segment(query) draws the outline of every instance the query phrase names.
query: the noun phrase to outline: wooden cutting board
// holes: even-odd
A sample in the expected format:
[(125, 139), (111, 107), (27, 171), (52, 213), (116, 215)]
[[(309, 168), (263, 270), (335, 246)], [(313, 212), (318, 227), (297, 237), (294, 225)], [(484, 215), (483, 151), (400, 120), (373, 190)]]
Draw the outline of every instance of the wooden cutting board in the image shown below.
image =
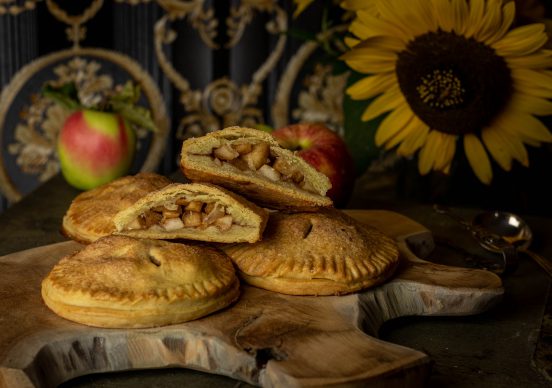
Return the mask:
[(41, 302), (40, 282), (61, 257), (81, 247), (75, 242), (66, 242), (37, 248), (4, 256), (0, 260), (0, 387), (49, 387), (83, 374), (148, 368), (183, 367), (224, 375), (265, 387), (282, 387), (322, 385), (397, 386), (421, 386), (430, 372), (430, 358), (422, 352), (376, 339), (378, 328), (387, 320), (406, 315), (466, 315), (480, 313), (498, 301), (503, 293), (501, 280), (490, 272), (437, 265), (419, 259), (434, 249), (431, 232), (419, 224), (394, 212), (355, 210), (349, 214), (395, 238), (401, 251), (401, 266), (392, 280), (376, 288), (352, 295), (324, 297), (293, 297), (244, 286), (240, 300), (232, 307), (199, 320), (161, 328), (124, 330), (93, 328), (67, 321), (55, 315)]

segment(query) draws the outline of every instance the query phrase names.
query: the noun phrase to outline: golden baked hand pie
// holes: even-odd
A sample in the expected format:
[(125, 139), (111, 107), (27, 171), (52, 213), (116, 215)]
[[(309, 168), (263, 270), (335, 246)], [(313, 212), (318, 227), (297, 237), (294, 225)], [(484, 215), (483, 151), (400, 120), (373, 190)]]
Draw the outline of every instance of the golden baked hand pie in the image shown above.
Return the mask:
[(377, 230), (360, 224), (338, 210), (330, 209), (313, 213), (307, 212), (291, 214), (277, 213), (271, 215), (262, 241), (254, 244), (235, 244), (223, 248), (239, 269), (239, 275), (249, 284), (269, 290), (292, 295), (333, 295), (350, 293), (379, 284), (391, 276), (399, 264), (398, 249), (394, 241)]
[(204, 181), (223, 186), (252, 200), (259, 205), (276, 209), (293, 209), (331, 206), (333, 201), (325, 195), (331, 187), (329, 179), (291, 151), (280, 147), (277, 141), (268, 133), (254, 129), (239, 127), (231, 127), (213, 132), (201, 137), (188, 139), (183, 143), (181, 155), (181, 169), (186, 177), (193, 181)]
[(146, 194), (161, 188), (171, 183), (170, 179), (154, 173), (140, 173), (133, 176), (126, 176), (80, 194), (73, 200), (63, 219), (62, 226), (62, 233), (68, 237), (82, 243), (89, 243), (99, 238), (110, 234), (116, 230), (112, 218), (121, 210), (133, 204), (140, 198)]
[(96, 241), (78, 252), (61, 259), (42, 282), (42, 298), (48, 307), (63, 318), (86, 325), (110, 328), (134, 328), (159, 326), (179, 323), (199, 318), (227, 306), (239, 298), (239, 283), (231, 261), (224, 253), (214, 248), (187, 245), (157, 240), (138, 239), (122, 236), (107, 236)]
[(139, 200), (133, 205), (123, 210), (114, 217), (117, 233), (136, 237), (162, 239), (187, 239), (214, 242), (255, 242), (261, 239), (268, 217), (268, 212), (243, 198), (227, 190), (214, 185), (197, 183), (185, 184), (174, 183), (160, 190), (150, 193)]

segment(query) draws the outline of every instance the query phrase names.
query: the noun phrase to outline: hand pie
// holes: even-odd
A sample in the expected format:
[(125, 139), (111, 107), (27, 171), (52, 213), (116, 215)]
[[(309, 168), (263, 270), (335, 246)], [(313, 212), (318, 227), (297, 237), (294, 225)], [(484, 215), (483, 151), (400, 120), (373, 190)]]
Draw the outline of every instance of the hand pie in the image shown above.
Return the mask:
[(101, 237), (109, 235), (116, 230), (112, 218), (121, 210), (133, 204), (140, 198), (146, 194), (161, 188), (171, 183), (169, 179), (155, 173), (140, 173), (133, 176), (126, 176), (115, 180), (111, 182), (80, 194), (73, 200), (63, 219), (62, 228), (62, 233), (68, 237), (82, 243), (90, 243)]
[(117, 234), (146, 238), (163, 239), (187, 239), (214, 242), (255, 242), (261, 239), (268, 216), (268, 212), (241, 197), (222, 188), (209, 184), (194, 183), (190, 184), (183, 184), (175, 183), (147, 195), (139, 200), (133, 205), (117, 214), (114, 218)]
[(222, 130), (213, 132), (202, 137), (187, 139), (183, 144), (181, 156), (181, 169), (186, 177), (193, 181), (204, 181), (223, 186), (248, 198), (262, 206), (277, 209), (294, 209), (331, 206), (333, 201), (324, 195), (332, 187), (329, 179), (323, 174), (317, 171), (300, 157), (290, 151), (279, 146), (278, 142), (269, 134), (255, 129), (236, 127), (230, 127)]
[(333, 295), (350, 293), (382, 283), (393, 274), (399, 263), (398, 249), (394, 241), (375, 229), (362, 225), (339, 211), (331, 209), (313, 213), (306, 212), (293, 214), (277, 213), (271, 215), (262, 241), (254, 244), (238, 244), (222, 247), (239, 269), (239, 273), (245, 282), (258, 287), (285, 294), (298, 295)]
[(179, 323), (199, 318), (230, 305), (239, 297), (239, 283), (230, 260), (225, 254), (214, 248), (200, 247), (155, 240), (137, 239), (121, 236), (109, 236), (100, 239), (78, 252), (62, 258), (42, 282), (42, 297), (48, 307), (63, 318), (86, 325), (110, 328), (138, 328), (159, 326)]

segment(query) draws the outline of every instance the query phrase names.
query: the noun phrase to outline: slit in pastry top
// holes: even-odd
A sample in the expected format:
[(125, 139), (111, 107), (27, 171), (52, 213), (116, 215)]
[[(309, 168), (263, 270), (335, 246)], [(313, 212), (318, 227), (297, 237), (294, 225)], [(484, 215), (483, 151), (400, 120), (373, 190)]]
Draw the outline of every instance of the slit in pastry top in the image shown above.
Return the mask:
[(185, 239), (212, 242), (232, 243), (237, 242), (255, 242), (260, 240), (265, 227), (268, 216), (267, 211), (239, 196), (215, 185), (195, 183), (187, 184), (175, 183), (147, 195), (128, 208), (118, 213), (114, 218), (117, 234), (143, 238), (164, 239)]
[(289, 209), (332, 206), (332, 201), (325, 195), (331, 187), (329, 179), (292, 151), (282, 148), (270, 134), (255, 129), (240, 127), (230, 127), (219, 131), (213, 132), (201, 137), (188, 139), (183, 144), (181, 158), (181, 170), (191, 181), (205, 181), (223, 186), (248, 198), (263, 206), (278, 209)]

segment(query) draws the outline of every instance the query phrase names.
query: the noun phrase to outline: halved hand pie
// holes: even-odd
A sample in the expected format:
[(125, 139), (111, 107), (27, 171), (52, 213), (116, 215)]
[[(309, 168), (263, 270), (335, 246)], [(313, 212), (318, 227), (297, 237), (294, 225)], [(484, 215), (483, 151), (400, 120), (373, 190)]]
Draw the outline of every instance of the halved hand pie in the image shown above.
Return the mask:
[(46, 305), (57, 314), (66, 319), (91, 326), (114, 328), (134, 328), (159, 326), (179, 323), (202, 317), (229, 305), (239, 297), (239, 283), (230, 260), (225, 254), (214, 248), (187, 245), (155, 240), (137, 239), (121, 236), (109, 236), (98, 240), (76, 253), (61, 259), (42, 282), (42, 296)]
[(238, 267), (240, 276), (249, 284), (275, 292), (294, 295), (333, 295), (350, 293), (379, 284), (391, 276), (399, 263), (398, 249), (394, 241), (377, 230), (360, 224), (338, 210), (329, 209), (314, 213), (305, 212), (292, 214), (276, 213), (271, 215), (262, 241), (254, 244), (234, 244), (223, 248)]
[(181, 156), (181, 170), (190, 180), (210, 182), (222, 186), (239, 193), (263, 206), (278, 209), (293, 209), (332, 206), (332, 201), (325, 194), (331, 187), (329, 179), (323, 174), (317, 171), (304, 160), (292, 152), (279, 146), (278, 142), (269, 134), (258, 130), (240, 127), (231, 127), (213, 132), (201, 137), (188, 139), (183, 144)]
[(133, 204), (144, 195), (168, 185), (172, 182), (163, 176), (153, 173), (140, 173), (133, 176), (126, 176), (91, 190), (79, 194), (72, 202), (63, 219), (62, 228), (62, 233), (71, 238), (82, 243), (90, 243), (101, 237), (109, 235), (116, 230), (112, 218), (121, 210)]
[(147, 195), (139, 200), (133, 205), (122, 211), (115, 216), (114, 221), (118, 234), (137, 237), (161, 239), (187, 239), (214, 242), (255, 242), (261, 239), (268, 216), (268, 212), (239, 196), (222, 188), (209, 184), (194, 183), (190, 184), (181, 184), (175, 183)]

